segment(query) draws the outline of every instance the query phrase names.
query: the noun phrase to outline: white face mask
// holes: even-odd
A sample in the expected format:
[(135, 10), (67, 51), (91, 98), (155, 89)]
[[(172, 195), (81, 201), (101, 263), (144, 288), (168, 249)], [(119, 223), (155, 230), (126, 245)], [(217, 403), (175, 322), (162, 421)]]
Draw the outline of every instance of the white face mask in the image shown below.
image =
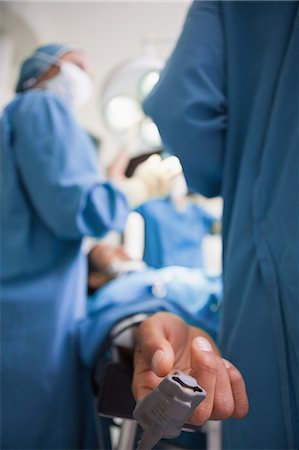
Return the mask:
[(58, 75), (51, 79), (45, 81), (43, 85), (46, 89), (59, 95), (69, 103), (73, 107), (78, 108), (88, 101), (92, 93), (93, 86), (91, 78), (86, 72), (73, 63), (65, 61), (60, 63), (60, 71)]

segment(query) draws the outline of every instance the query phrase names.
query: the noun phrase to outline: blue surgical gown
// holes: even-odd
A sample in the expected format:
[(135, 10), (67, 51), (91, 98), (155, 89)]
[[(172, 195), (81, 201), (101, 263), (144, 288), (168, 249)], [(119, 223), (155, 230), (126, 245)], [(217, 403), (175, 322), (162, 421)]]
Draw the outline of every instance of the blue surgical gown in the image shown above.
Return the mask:
[(192, 325), (202, 327), (216, 339), (218, 335), (222, 296), (222, 281), (220, 275), (211, 275), (199, 269), (174, 266), (158, 270), (152, 269), (125, 275), (110, 282), (89, 297), (88, 306), (88, 316), (79, 323), (80, 346), (82, 358), (87, 366), (95, 365), (99, 348), (103, 347), (113, 326), (119, 321), (127, 317), (140, 313), (151, 314), (160, 311), (168, 311), (180, 316)]
[(232, 420), (223, 422), (223, 447), (231, 449), (299, 449), (299, 132), (299, 9), (297, 1), (265, 2), (197, 1), (191, 6), (180, 38), (157, 85), (145, 102), (144, 109), (157, 123), (165, 147), (181, 159), (189, 186), (208, 196), (222, 195), (224, 199), (223, 231), (224, 291), (221, 347), (224, 355), (239, 367), (245, 378), (250, 404), (249, 416), (240, 421)]
[(178, 210), (169, 196), (168, 198), (154, 199), (147, 202), (138, 207), (136, 211), (141, 214), (144, 220), (144, 252), (143, 259), (151, 267), (159, 268), (176, 265), (192, 268), (199, 268), (204, 266), (202, 247), (204, 237), (211, 231), (212, 226), (214, 219), (198, 205), (191, 201), (187, 203), (185, 210)]
[(126, 198), (109, 183), (100, 183), (95, 149), (86, 133), (79, 127), (67, 105), (55, 95), (38, 89), (18, 96), (6, 109), (1, 120), (1, 449), (64, 449), (97, 448), (92, 412), (92, 399), (86, 370), (80, 365), (77, 341), (77, 324), (86, 316), (86, 259), (81, 250), (81, 243), (84, 235), (101, 236), (111, 229), (119, 230), (123, 228), (128, 210)]

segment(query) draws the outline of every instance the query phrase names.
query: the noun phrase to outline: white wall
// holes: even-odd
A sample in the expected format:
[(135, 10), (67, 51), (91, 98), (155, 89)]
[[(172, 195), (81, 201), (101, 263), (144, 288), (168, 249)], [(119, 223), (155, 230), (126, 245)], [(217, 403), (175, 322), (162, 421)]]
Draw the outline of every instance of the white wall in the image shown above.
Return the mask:
[(130, 57), (141, 53), (143, 40), (150, 38), (158, 43), (157, 50), (158, 56), (165, 57), (169, 54), (179, 34), (189, 5), (189, 1), (170, 2), (35, 2), (22, 1), (24, 2), (1, 2), (1, 7), (5, 9), (5, 20), (0, 29), (5, 28), (13, 43), (14, 59), (9, 78), (11, 93), (15, 83), (18, 69), (20, 62), (31, 50), (33, 45), (41, 45), (50, 42), (64, 42), (73, 44), (85, 50), (93, 62), (95, 75), (95, 96), (82, 111), (79, 118), (85, 127), (104, 140), (102, 148), (102, 155), (108, 152), (113, 153), (116, 145), (106, 131), (103, 125), (100, 115), (100, 95), (101, 87), (108, 73), (116, 65)]

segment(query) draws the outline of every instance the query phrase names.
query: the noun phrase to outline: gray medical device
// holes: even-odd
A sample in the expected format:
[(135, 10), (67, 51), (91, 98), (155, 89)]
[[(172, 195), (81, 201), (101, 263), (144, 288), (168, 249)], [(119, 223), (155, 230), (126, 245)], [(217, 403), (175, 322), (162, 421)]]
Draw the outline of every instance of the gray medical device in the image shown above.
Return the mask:
[(151, 450), (158, 441), (162, 438), (176, 438), (181, 432), (183, 426), (190, 417), (197, 406), (203, 401), (206, 396), (204, 389), (199, 386), (194, 378), (182, 372), (176, 372), (167, 377), (143, 399), (137, 402), (133, 415), (136, 420), (143, 428), (144, 432), (138, 448), (140, 450)]

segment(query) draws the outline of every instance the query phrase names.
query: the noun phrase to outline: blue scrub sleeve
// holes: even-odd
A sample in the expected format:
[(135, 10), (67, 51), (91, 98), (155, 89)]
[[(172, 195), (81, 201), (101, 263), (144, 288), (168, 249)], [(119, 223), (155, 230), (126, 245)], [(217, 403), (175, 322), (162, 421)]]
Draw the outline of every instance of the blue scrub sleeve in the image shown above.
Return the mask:
[(128, 208), (126, 200), (122, 193), (108, 183), (101, 183), (94, 148), (85, 132), (79, 127), (67, 105), (55, 95), (39, 91), (25, 94), (18, 107), (13, 117), (13, 148), (19, 174), (33, 208), (41, 219), (52, 232), (60, 238), (71, 239), (78, 239), (85, 235), (101, 236), (111, 229), (122, 230), (128, 213)]
[(224, 143), (226, 124), (226, 99), (224, 91), (225, 80), (224, 43), (221, 9), (220, 2), (211, 1), (195, 1), (190, 8), (182, 33), (157, 85), (144, 102), (144, 110), (146, 114), (152, 117), (159, 129), (164, 146), (166, 150), (177, 155), (181, 160), (189, 187), (209, 197), (220, 195), (222, 172)]

